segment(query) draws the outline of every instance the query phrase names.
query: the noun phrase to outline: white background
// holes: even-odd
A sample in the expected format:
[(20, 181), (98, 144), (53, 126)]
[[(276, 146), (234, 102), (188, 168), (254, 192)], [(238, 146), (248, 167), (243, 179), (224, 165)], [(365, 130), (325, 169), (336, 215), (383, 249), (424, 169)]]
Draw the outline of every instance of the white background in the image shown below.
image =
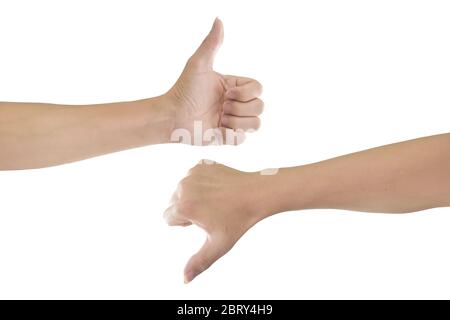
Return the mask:
[(450, 298), (450, 209), (439, 209), (407, 215), (387, 215), (325, 210), (285, 213), (263, 221), (247, 233), (232, 251), (189, 285), (184, 285), (182, 272), (186, 261), (204, 241), (204, 232), (195, 228), (168, 228), (161, 216), (177, 183), (199, 159), (209, 158), (239, 169), (253, 171), (269, 167), (303, 164), (383, 144), (449, 131), (450, 81), (450, 5), (448, 1), (127, 1), (11, 1), (0, 1), (0, 101), (42, 101), (58, 103), (95, 103), (135, 99), (162, 94), (172, 85), (189, 57), (209, 30), (215, 16), (221, 16), (225, 26), (225, 41), (216, 63), (217, 72), (255, 77), (264, 83), (266, 108), (261, 129), (239, 147), (193, 147), (178, 145), (150, 146), (47, 169), (0, 173), (0, 298)]

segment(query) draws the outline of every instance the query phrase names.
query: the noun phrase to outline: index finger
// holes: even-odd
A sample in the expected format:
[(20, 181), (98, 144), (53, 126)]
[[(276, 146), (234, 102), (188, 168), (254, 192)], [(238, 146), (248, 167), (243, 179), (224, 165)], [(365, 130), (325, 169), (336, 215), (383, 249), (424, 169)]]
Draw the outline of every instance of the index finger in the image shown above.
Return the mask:
[(258, 97), (262, 94), (263, 89), (261, 84), (256, 80), (250, 78), (240, 77), (227, 76), (226, 79), (229, 86), (226, 91), (225, 96), (228, 99), (235, 100), (243, 102), (247, 102), (252, 100)]

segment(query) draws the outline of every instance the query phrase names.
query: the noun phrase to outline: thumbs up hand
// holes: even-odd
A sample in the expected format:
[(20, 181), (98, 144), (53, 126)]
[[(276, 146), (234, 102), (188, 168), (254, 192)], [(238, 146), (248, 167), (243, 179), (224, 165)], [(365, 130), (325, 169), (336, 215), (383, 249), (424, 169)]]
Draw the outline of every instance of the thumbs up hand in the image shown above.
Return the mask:
[(186, 283), (190, 282), (197, 276), (208, 268), (217, 260), (228, 252), (246, 231), (263, 218), (263, 196), (260, 192), (261, 188), (262, 176), (258, 173), (246, 173), (215, 163), (204, 160), (189, 171), (188, 175), (180, 182), (176, 191), (173, 196), (170, 207), (163, 213), (168, 224), (172, 226), (187, 226), (194, 224), (205, 230), (207, 234), (207, 238), (201, 249), (189, 259), (184, 271), (184, 278)]
[(174, 131), (171, 138), (172, 142), (180, 142), (203, 145), (214, 143), (219, 144), (239, 144), (243, 139), (246, 131), (259, 129), (260, 121), (258, 117), (262, 112), (264, 103), (257, 97), (262, 93), (262, 85), (255, 80), (249, 78), (225, 75), (213, 71), (213, 64), (215, 56), (223, 41), (223, 26), (220, 20), (216, 19), (211, 30), (200, 46), (188, 61), (179, 79), (166, 95), (174, 109)]

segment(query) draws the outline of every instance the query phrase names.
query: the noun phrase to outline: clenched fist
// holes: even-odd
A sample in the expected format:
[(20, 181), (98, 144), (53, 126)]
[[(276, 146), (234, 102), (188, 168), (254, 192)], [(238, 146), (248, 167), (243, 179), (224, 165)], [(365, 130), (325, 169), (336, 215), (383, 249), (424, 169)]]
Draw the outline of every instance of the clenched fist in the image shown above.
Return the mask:
[(172, 134), (172, 141), (198, 145), (217, 144), (239, 144), (243, 139), (246, 131), (257, 130), (261, 124), (258, 116), (263, 112), (263, 102), (258, 98), (262, 92), (262, 86), (258, 81), (244, 77), (223, 75), (212, 70), (215, 56), (223, 40), (223, 26), (220, 20), (216, 19), (210, 32), (200, 46), (188, 61), (184, 70), (178, 80), (165, 96), (168, 98), (169, 104), (173, 106), (174, 130)]
[(185, 268), (184, 274), (186, 283), (190, 282), (198, 275), (207, 269), (218, 259), (228, 252), (243, 234), (256, 223), (261, 220), (263, 207), (259, 207), (263, 196), (259, 191), (263, 177), (258, 173), (252, 173), (242, 172), (207, 160), (203, 160), (189, 171), (188, 175), (180, 182), (176, 191), (173, 195), (170, 207), (165, 211), (164, 216), (168, 224), (174, 226), (187, 226), (194, 224), (205, 230), (207, 234), (207, 239), (200, 251), (191, 257)]

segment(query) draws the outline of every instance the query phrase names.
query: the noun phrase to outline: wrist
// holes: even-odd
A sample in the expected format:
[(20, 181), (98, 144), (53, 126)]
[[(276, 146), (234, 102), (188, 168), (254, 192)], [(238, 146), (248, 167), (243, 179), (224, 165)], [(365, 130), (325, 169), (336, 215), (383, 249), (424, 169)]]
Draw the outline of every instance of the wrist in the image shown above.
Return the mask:
[(148, 144), (154, 144), (171, 143), (171, 136), (175, 126), (175, 108), (170, 99), (165, 94), (160, 96), (136, 101), (137, 104), (142, 104), (146, 114), (144, 116), (145, 120), (143, 134)]
[(282, 186), (283, 186), (282, 179), (279, 174), (281, 169), (268, 169), (251, 173), (255, 182), (254, 187), (256, 198), (252, 203), (254, 204), (253, 217), (257, 222), (270, 216), (283, 211), (283, 206), (280, 202), (280, 195)]
[(297, 167), (264, 170), (255, 173), (258, 175), (261, 204), (258, 211), (258, 218), (261, 220), (267, 217), (278, 213), (295, 210), (300, 210), (313, 208), (317, 196), (311, 175), (311, 171), (309, 166), (301, 166)]

